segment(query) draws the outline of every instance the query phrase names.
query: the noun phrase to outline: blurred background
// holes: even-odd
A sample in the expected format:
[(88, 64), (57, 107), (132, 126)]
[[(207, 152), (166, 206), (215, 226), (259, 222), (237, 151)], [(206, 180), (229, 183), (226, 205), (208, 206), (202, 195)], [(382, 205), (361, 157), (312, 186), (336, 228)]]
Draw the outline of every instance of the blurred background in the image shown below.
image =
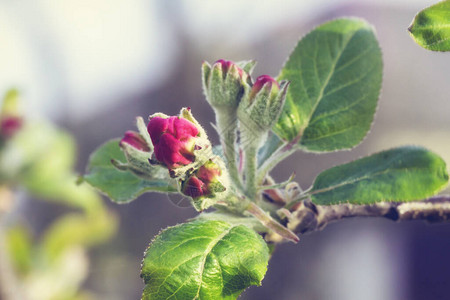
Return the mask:
[[(48, 118), (74, 135), (78, 146), (77, 171), (83, 173), (89, 154), (99, 145), (111, 138), (121, 137), (126, 130), (133, 129), (135, 116), (147, 116), (158, 111), (175, 115), (183, 106), (190, 106), (194, 114), (206, 128), (215, 143), (219, 141), (210, 123), (215, 119), (202, 94), (200, 74), (201, 61), (213, 62), (221, 58), (236, 60), (256, 59), (258, 63), (254, 75), (268, 74), (275, 77), (298, 39), (320, 23), (342, 16), (354, 16), (364, 18), (374, 25), (383, 52), (384, 66), (383, 88), (375, 121), (369, 136), (355, 150), (321, 155), (298, 153), (281, 164), (274, 172), (276, 179), (285, 180), (294, 170), (302, 187), (307, 188), (319, 172), (333, 166), (379, 150), (407, 144), (423, 145), (439, 154), (450, 164), (450, 54), (429, 52), (415, 44), (406, 31), (416, 12), (436, 1), (414, 0), (341, 1), (331, 0), (299, 1), (215, 1), (187, 0), (159, 1), (127, 0), (1, 0), (0, 5), (0, 93), (14, 86), (21, 91), (27, 118)], [(450, 299), (450, 224), (429, 225), (421, 222), (397, 224), (387, 220), (359, 219), (331, 224), (322, 231), (303, 236), (298, 244), (283, 244), (274, 252), (263, 286), (250, 288), (240, 299), (300, 299), (304, 300), (377, 299), (391, 300), (418, 299)], [(90, 265), (82, 287), (103, 299), (139, 299), (143, 286), (139, 274), (142, 255), (152, 237), (164, 227), (182, 222), (196, 213), (191, 208), (176, 208), (164, 195), (149, 193), (127, 205), (115, 205), (105, 198), (104, 203), (119, 219), (117, 234), (107, 242), (89, 251)], [(55, 204), (33, 199), (22, 192), (20, 205), (13, 208), (27, 219), (35, 239), (39, 239), (43, 229), (65, 211)]]

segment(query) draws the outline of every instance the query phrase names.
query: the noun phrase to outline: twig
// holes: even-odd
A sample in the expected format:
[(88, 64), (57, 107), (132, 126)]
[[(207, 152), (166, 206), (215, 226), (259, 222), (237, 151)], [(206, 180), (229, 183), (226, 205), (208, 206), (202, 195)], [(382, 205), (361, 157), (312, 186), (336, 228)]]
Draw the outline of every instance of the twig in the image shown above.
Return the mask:
[(288, 228), (297, 234), (301, 234), (315, 231), (323, 229), (326, 225), (332, 222), (347, 218), (358, 217), (383, 217), (395, 221), (418, 220), (424, 220), (430, 222), (441, 222), (450, 221), (450, 194), (443, 196), (437, 196), (420, 201), (410, 202), (385, 202), (369, 205), (357, 205), (347, 204), (331, 205), (327, 206), (323, 205), (316, 205), (308, 201), (304, 201), (294, 208), (288, 222)]
[(297, 140), (294, 140), (290, 142), (279, 148), (259, 167), (257, 173), (256, 182), (259, 186), (262, 184), (265, 178), (276, 165), (289, 156), (295, 152), (298, 149), (295, 147)]
[(221, 139), (222, 150), (226, 160), (227, 166), (231, 179), (238, 188), (239, 190), (243, 190), (241, 178), (238, 168), (238, 163), (236, 160), (236, 140), (237, 122), (236, 109), (231, 109), (228, 111), (223, 111), (220, 113), (216, 111), (216, 115), (217, 131)]

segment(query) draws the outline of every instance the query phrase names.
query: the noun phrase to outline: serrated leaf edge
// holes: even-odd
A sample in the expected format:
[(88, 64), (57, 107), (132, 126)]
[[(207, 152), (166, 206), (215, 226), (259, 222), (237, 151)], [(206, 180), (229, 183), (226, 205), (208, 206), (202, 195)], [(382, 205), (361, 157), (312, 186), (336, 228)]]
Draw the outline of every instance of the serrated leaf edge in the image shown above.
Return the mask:
[[(193, 221), (189, 223), (200, 222), (219, 222), (230, 226), (225, 233), (221, 234), (218, 238), (214, 239), (214, 246), (206, 248), (209, 249), (209, 254), (216, 244), (228, 234), (229, 234), (232, 229), (237, 227), (242, 226), (254, 231), (252, 228), (245, 224), (235, 223), (237, 224), (230, 223), (220, 220), (209, 220), (193, 219)], [(140, 268), (140, 277), (144, 280), (144, 285), (148, 285), (143, 276), (142, 271), (144, 264), (145, 259), (150, 248), (158, 237), (162, 234), (168, 230), (176, 228), (188, 223), (180, 223), (179, 224), (173, 225), (160, 230), (153, 238), (145, 250), (144, 253)], [(202, 284), (200, 284), (198, 289), (197, 294), (193, 299), (194, 300), (198, 298), (201, 288)], [(208, 253), (203, 260), (202, 266), (203, 269), (207, 257)], [(144, 296), (145, 286), (142, 292), (141, 300), (145, 300), (143, 296)], [(261, 286), (262, 280), (260, 280), (256, 286)], [(243, 292), (249, 288), (250, 286), (241, 291)], [(203, 276), (203, 270), (202, 268), (202, 278)], [(267, 264), (266, 267), (267, 270)], [(265, 244), (264, 240), (263, 241)]]
[[(155, 190), (150, 187), (144, 188), (138, 192), (133, 194), (131, 197), (127, 197), (127, 200), (123, 200), (113, 196), (108, 192), (104, 191), (98, 187), (91, 184), (86, 176), (89, 175), (92, 166), (96, 166), (98, 167), (102, 165), (91, 165), (92, 158), (96, 152), (96, 150), (111, 142), (115, 142), (119, 143), (120, 138), (112, 138), (103, 143), (94, 150), (89, 156), (87, 162), (87, 166), (84, 174), (80, 176), (82, 181), (88, 184), (101, 194), (111, 199), (115, 203), (120, 204), (127, 204), (135, 200), (140, 196), (145, 193), (151, 191), (149, 192), (171, 193), (170, 191), (161, 191)], [(123, 172), (127, 172), (142, 181), (146, 181), (140, 178), (132, 173), (131, 172), (118, 170), (118, 171)], [(113, 164), (110, 165), (114, 168)], [(178, 191), (172, 191), (175, 193)]]
[[(341, 16), (320, 24), (316, 26), (305, 34), (300, 37), (285, 60), (276, 78), (279, 80), (282, 72), (290, 58), (300, 41), (320, 27), (329, 23), (339, 20), (348, 20), (359, 21), (365, 23), (372, 31), (377, 41), (377, 46), (380, 52), (381, 56), (381, 62), (382, 72), (380, 80), (381, 84), (373, 116), (368, 130), (363, 138), (356, 144), (350, 147), (331, 150), (317, 151), (308, 149), (301, 145), (301, 137), (296, 145), (296, 147), (304, 152), (309, 153), (315, 153), (319, 154), (328, 153), (332, 153), (340, 151), (349, 151), (355, 148), (365, 141), (365, 140), (370, 133), (372, 129), (379, 107), (379, 101), (381, 97), (383, 89), (383, 85), (382, 84), (384, 76), (383, 52), (378, 41), (377, 36), (376, 28), (365, 19), (351, 16)], [(272, 129), (272, 132), (277, 135), (280, 140), (287, 141), (279, 136), (276, 131)], [(301, 131), (300, 129), (299, 135), (302, 135), (304, 130), (308, 127), (309, 122)], [(320, 101), (319, 101), (309, 116), (312, 116), (317, 106)], [(275, 123), (274, 127), (277, 125)]]
[[(394, 147), (376, 152), (371, 154), (361, 156), (353, 160), (341, 164), (337, 164), (320, 172), (316, 177), (313, 182), (311, 186), (311, 195), (314, 195), (312, 188), (313, 187), (318, 176), (324, 172), (333, 168), (348, 164), (380, 153), (385, 152), (396, 149), (406, 147), (412, 147), (417, 148), (428, 151), (442, 159), (445, 165), (445, 167), (448, 177), (449, 173), (447, 164), (445, 160), (443, 160), (441, 156), (434, 152), (420, 145), (403, 145), (405, 146)], [(327, 191), (349, 184), (357, 182), (360, 180), (365, 179), (363, 178), (356, 180), (342, 184), (337, 185), (331, 188), (327, 188), (326, 192)], [(338, 203), (333, 203), (329, 205), (337, 204), (346, 204), (363, 205), (368, 204), (363, 202), (359, 203), (352, 202), (348, 201), (341, 201)], [(445, 189), (449, 182), (447, 179), (447, 183), (442, 185), (433, 191), (432, 194), (435, 195), (441, 191)], [(379, 202), (399, 202), (397, 201), (404, 202), (400, 200), (390, 201), (378, 201)], [(422, 199), (418, 199), (416, 200), (409, 200), (410, 201), (417, 201)], [(321, 205), (327, 205), (329, 204), (318, 204)], [(382, 172), (377, 173), (381, 174)], [(316, 193), (319, 194), (321, 193)]]

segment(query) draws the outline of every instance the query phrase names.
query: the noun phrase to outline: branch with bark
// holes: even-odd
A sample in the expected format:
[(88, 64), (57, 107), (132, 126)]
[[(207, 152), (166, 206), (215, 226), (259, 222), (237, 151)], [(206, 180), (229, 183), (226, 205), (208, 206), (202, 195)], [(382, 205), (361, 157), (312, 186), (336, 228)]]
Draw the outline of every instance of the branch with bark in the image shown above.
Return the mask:
[(289, 217), (288, 228), (297, 234), (301, 234), (315, 231), (323, 229), (329, 223), (348, 218), (359, 217), (382, 217), (395, 221), (418, 220), (424, 220), (430, 222), (441, 222), (450, 221), (450, 194), (443, 196), (437, 196), (420, 201), (410, 202), (385, 202), (368, 205), (343, 204), (326, 206), (324, 205), (316, 205), (308, 200), (301, 202), (291, 213)]

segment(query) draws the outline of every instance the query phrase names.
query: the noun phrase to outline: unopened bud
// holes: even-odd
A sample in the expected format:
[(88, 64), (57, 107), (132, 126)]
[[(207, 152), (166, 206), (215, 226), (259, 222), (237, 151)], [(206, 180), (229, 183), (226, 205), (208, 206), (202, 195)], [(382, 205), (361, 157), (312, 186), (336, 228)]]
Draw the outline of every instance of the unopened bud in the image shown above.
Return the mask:
[(146, 179), (151, 178), (158, 172), (158, 169), (153, 166), (149, 163), (152, 153), (152, 148), (150, 138), (146, 129), (146, 125), (141, 117), (136, 118), (136, 124), (140, 133), (133, 131), (127, 131), (122, 139), (120, 140), (119, 145), (125, 156), (127, 163), (123, 163), (118, 161), (112, 161), (113, 165), (121, 171), (128, 170), (138, 176)]
[(11, 138), (16, 132), (22, 128), (23, 122), (22, 118), (14, 116), (7, 116), (3, 117), (0, 117), (0, 136), (4, 138)]
[(184, 195), (189, 196), (193, 198), (194, 206), (199, 210), (203, 210), (211, 205), (214, 201), (203, 201), (207, 198), (214, 198), (217, 194), (225, 191), (226, 189), (223, 181), (227, 180), (223, 176), (222, 167), (211, 160), (209, 160), (194, 172), (194, 173), (181, 183), (181, 190)]
[(127, 144), (138, 150), (145, 152), (150, 152), (151, 149), (144, 139), (139, 133), (132, 131), (127, 131), (122, 139), (121, 138), (120, 145), (122, 148), (126, 144)]
[(243, 134), (251, 136), (257, 135), (261, 136), (271, 129), (276, 122), (283, 108), (285, 100), (287, 89), (289, 82), (283, 81), (279, 83), (273, 78), (267, 75), (262, 75), (257, 78), (248, 96), (243, 99), (238, 108), (238, 116), (239, 120), (243, 125), (242, 129), (249, 132)]
[[(220, 109), (225, 108), (228, 109), (236, 109), (243, 96), (250, 88), (251, 79), (247, 72), (237, 65), (239, 64), (229, 61), (220, 59), (211, 66), (208, 63), (204, 62), (202, 66), (203, 80), (203, 88), (208, 101), (214, 109)], [(250, 70), (254, 63), (247, 68)]]
[(150, 120), (147, 128), (153, 147), (156, 160), (167, 168), (172, 178), (177, 178), (179, 185), (179, 191), (185, 195), (191, 197), (193, 205), (199, 212), (215, 204), (219, 199), (224, 200), (226, 187), (228, 187), (229, 183), (228, 173), (222, 159), (218, 156), (213, 154), (211, 144), (208, 139), (205, 131), (193, 116), (189, 108), (183, 108), (178, 116), (168, 116), (161, 113), (157, 113), (149, 117)]
[(169, 170), (169, 174), (174, 178), (179, 177), (185, 177), (188, 170), (198, 168), (211, 158), (212, 154), (212, 147), (205, 131), (194, 117), (191, 112), (190, 108), (183, 108), (180, 112), (179, 116), (169, 116), (161, 113), (157, 113), (150, 116), (147, 128), (151, 142), (153, 145), (155, 157), (159, 164), (164, 165)]
[(278, 83), (275, 79), (270, 76), (266, 75), (262, 75), (258, 77), (253, 85), (249, 96), (250, 102), (254, 99), (257, 94), (263, 89), (264, 89), (263, 93), (265, 93), (270, 97), (275, 97), (279, 93), (280, 87)]
[(147, 128), (153, 144), (155, 156), (157, 160), (165, 165), (170, 169), (173, 169), (193, 163), (195, 159), (194, 151), (195, 147), (195, 138), (198, 136), (199, 132), (198, 128), (191, 122), (186, 119), (176, 116), (167, 117), (155, 116), (150, 118), (150, 120)]

